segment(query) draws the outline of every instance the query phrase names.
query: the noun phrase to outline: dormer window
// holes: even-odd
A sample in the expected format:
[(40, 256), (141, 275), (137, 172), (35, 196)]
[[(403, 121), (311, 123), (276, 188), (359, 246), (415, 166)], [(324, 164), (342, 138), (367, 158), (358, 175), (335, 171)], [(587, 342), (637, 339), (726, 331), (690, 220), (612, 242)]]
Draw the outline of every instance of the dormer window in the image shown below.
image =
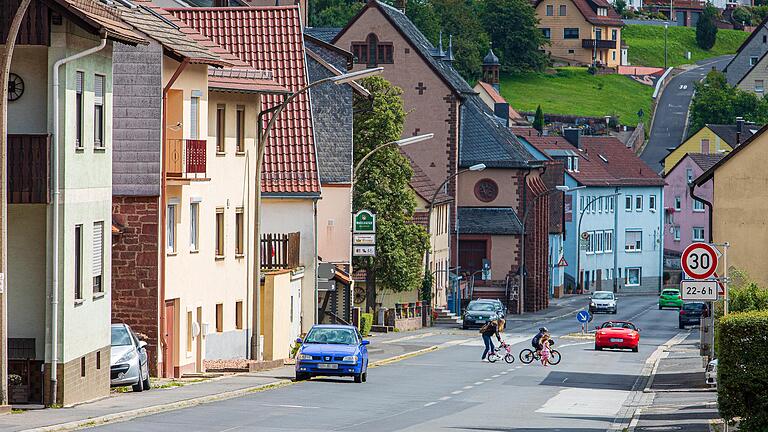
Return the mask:
[(602, 7), (598, 7), (597, 10), (597, 15), (600, 16), (607, 16), (607, 8)]
[(380, 42), (378, 38), (375, 34), (371, 33), (367, 37), (365, 42), (352, 42), (352, 52), (356, 59), (356, 64), (364, 64), (368, 66), (376, 66), (380, 64), (393, 64), (393, 44), (390, 42)]

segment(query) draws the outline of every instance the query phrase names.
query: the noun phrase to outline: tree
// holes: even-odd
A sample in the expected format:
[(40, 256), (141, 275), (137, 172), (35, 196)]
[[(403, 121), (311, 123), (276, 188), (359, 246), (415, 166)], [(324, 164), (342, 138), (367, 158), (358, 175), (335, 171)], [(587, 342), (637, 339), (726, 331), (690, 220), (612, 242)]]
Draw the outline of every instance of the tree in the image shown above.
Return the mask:
[(626, 7), (627, 5), (625, 0), (615, 0), (614, 3), (614, 8), (619, 15), (624, 16), (624, 15), (626, 11)]
[[(367, 310), (375, 310), (376, 300), (376, 287), (379, 283), (391, 291), (400, 292), (417, 289), (421, 286), (423, 257), (428, 245), (428, 238), (424, 228), (411, 222), (416, 203), (415, 197), (409, 185), (413, 172), (408, 161), (396, 147), (389, 146), (379, 150), (368, 159), (356, 174), (353, 206), (354, 210), (367, 209), (377, 214), (376, 247), (376, 257), (355, 257), (354, 268), (367, 270)], [(379, 76), (362, 80), (362, 85), (372, 94), (372, 101), (367, 98), (355, 95), (354, 106), (354, 158), (356, 163), (379, 145), (400, 139), (406, 114), (400, 96), (402, 91)]]
[(431, 0), (432, 6), (442, 25), (444, 49), (447, 48), (448, 36), (452, 34), (455, 61), (453, 65), (466, 80), (473, 81), (480, 77), (482, 70), (482, 59), (488, 50), (489, 42), (489, 37), (482, 25), (475, 2), (464, 0)]
[(438, 40), (441, 29), (441, 19), (437, 14), (430, 0), (411, 0), (407, 2), (406, 13), (408, 17), (424, 35), (429, 40), (436, 44)]
[(536, 110), (533, 122), (533, 126), (540, 134), (544, 132), (543, 131), (545, 123), (544, 117), (542, 109), (540, 105), (539, 104)]
[(313, 26), (320, 27), (343, 27), (361, 10), (364, 5), (362, 2), (345, 0), (321, 0), (311, 7), (313, 11), (310, 17)]
[(690, 107), (690, 124), (689, 129), (690, 133), (695, 133), (707, 124), (734, 124), (737, 116), (742, 117), (746, 120), (760, 124), (768, 123), (768, 100), (759, 97), (753, 93), (729, 86), (724, 73), (714, 70), (709, 72), (703, 82), (696, 84), (696, 91)]
[(716, 20), (718, 16), (718, 10), (711, 3), (707, 3), (697, 23), (696, 30), (696, 40), (699, 47), (705, 50), (709, 50), (715, 45), (718, 30), (716, 24)]
[(526, 0), (486, 0), (482, 5), (482, 23), (492, 42), (501, 62), (503, 71), (542, 71), (548, 64), (548, 57), (540, 48), (549, 42), (538, 27), (539, 22), (534, 9), (530, 2)]

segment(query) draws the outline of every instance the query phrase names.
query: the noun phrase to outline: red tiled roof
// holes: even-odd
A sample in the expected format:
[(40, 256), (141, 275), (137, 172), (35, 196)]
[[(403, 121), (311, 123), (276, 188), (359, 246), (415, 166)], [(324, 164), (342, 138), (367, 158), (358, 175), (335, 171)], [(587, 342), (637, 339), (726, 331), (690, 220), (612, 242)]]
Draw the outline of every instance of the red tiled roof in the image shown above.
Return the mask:
[[(300, 14), (297, 6), (279, 7), (189, 8), (176, 8), (167, 10), (217, 44), (225, 48), (253, 68), (272, 72), (277, 82), (294, 92), (308, 84)], [(310, 107), (306, 91), (295, 98), (279, 116), (271, 132), (265, 152), (262, 175), (262, 192), (282, 194), (318, 194), (320, 190)], [(263, 100), (263, 110), (275, 106), (283, 97), (276, 95), (264, 95)], [(265, 116), (265, 122), (270, 118)]]
[(92, 0), (50, 0), (50, 3), (55, 3), (61, 6), (69, 13), (75, 15), (89, 25), (103, 29), (109, 38), (130, 44), (146, 43), (148, 42), (120, 17), (120, 13), (107, 6), (102, 3)]
[(562, 137), (520, 134), (519, 136), (547, 155), (551, 150), (571, 151), (579, 155), (578, 171), (567, 172), (580, 183), (589, 186), (663, 186), (664, 180), (619, 140), (613, 137), (584, 136), (580, 137), (580, 149), (576, 148)]
[[(507, 103), (507, 102), (492, 85), (482, 81), (478, 81), (477, 84), (479, 86), (488, 94), (495, 103)], [(509, 119), (513, 121), (526, 121), (514, 108), (510, 106), (509, 109)]]
[[(576, 7), (587, 21), (595, 25), (617, 26), (620, 27), (624, 25), (620, 16), (615, 10), (612, 5), (605, 0), (571, 0)], [(602, 7), (607, 9), (607, 16), (599, 16), (596, 11), (597, 7)], [(538, 5), (542, 0), (534, 0), (534, 7)]]
[(266, 94), (283, 93), (287, 93), (288, 89), (274, 80), (271, 72), (251, 69), (230, 68), (220, 69), (209, 67), (208, 72), (208, 89), (218, 91), (245, 93), (261, 93)]

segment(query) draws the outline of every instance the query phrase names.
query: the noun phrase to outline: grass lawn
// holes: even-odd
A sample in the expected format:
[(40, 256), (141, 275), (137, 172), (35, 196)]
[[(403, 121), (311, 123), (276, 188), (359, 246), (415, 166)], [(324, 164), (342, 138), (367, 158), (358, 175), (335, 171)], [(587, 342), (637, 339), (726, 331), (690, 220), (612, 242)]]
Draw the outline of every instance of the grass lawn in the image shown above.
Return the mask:
[[(746, 31), (718, 29), (716, 44), (711, 50), (705, 51), (697, 46), (695, 36), (695, 27), (668, 27), (668, 66), (678, 66), (684, 64), (691, 64), (707, 58), (734, 53), (749, 35)], [(627, 25), (622, 31), (622, 40), (629, 46), (628, 53), (630, 65), (664, 67), (664, 26)], [(687, 51), (691, 51), (691, 60), (686, 59), (685, 56)]]
[(501, 76), (501, 93), (515, 109), (525, 111), (535, 111), (539, 104), (545, 113), (593, 116), (618, 115), (621, 124), (636, 126), (638, 121), (637, 113), (641, 109), (645, 112), (644, 121), (648, 125), (651, 107), (653, 88), (638, 83), (625, 76), (615, 74), (595, 76), (588, 73), (586, 68), (572, 67), (557, 68), (557, 74), (533, 73)]

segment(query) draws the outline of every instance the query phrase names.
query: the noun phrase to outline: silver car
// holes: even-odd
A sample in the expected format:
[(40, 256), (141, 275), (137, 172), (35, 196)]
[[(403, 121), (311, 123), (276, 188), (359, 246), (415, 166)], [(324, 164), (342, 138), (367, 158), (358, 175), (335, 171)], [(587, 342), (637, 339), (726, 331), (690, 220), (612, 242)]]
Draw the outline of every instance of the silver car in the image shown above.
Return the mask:
[(592, 315), (597, 312), (602, 312), (616, 314), (617, 312), (617, 300), (613, 292), (609, 291), (595, 291), (590, 298), (589, 311)]
[(129, 326), (125, 324), (112, 324), (111, 329), (111, 359), (110, 363), (111, 375), (111, 386), (126, 386), (131, 385), (134, 392), (139, 392), (150, 389), (150, 382), (148, 366), (148, 358), (146, 350), (147, 343), (139, 340), (137, 336)]

